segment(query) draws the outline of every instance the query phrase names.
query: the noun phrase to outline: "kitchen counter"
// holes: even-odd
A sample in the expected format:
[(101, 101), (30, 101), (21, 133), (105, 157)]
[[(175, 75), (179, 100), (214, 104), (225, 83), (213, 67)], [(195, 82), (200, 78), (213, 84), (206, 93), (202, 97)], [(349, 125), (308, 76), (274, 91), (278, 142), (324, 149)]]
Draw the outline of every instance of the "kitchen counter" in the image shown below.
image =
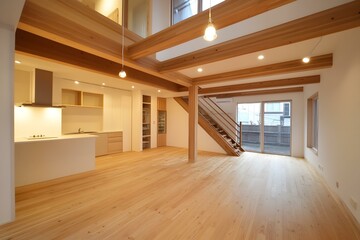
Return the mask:
[(35, 139), (19, 138), (15, 139), (15, 182), (16, 186), (20, 186), (48, 180), (75, 174), (88, 171), (95, 169), (95, 141), (98, 136), (87, 134), (74, 134), (72, 135), (65, 135), (54, 138), (43, 138)]
[(15, 143), (22, 143), (33, 142), (52, 141), (63, 140), (67, 140), (77, 138), (90, 138), (88, 137), (96, 138), (96, 135), (90, 134), (65, 134), (67, 135), (57, 136), (59, 137), (46, 136), (42, 138), (34, 138), (28, 137), (30, 138), (25, 137), (19, 138), (15, 138)]

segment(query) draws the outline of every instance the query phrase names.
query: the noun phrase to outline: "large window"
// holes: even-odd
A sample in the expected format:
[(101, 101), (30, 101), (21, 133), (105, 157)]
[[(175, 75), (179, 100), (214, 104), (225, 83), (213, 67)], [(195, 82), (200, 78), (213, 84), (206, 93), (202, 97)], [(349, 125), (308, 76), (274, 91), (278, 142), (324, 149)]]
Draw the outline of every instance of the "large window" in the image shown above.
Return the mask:
[(214, 6), (221, 2), (225, 1), (223, 0), (172, 0), (172, 24), (175, 24), (196, 14), (209, 8), (210, 7), (210, 3), (211, 1), (211, 6)]
[(250, 103), (239, 103), (237, 111), (237, 121), (242, 123), (242, 146), (247, 151), (251, 151), (285, 155), (291, 155), (291, 101), (276, 101), (272, 102)]
[(311, 148), (317, 152), (318, 150), (318, 111), (319, 113), (318, 104), (318, 95), (317, 93), (311, 97), (307, 100), (307, 147)]

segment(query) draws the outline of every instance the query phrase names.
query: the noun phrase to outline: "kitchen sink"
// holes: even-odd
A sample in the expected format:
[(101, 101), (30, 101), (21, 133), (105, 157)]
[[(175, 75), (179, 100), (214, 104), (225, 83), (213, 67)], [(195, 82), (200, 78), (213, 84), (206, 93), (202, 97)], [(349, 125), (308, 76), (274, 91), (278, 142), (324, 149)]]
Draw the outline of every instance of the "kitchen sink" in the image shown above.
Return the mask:
[(88, 134), (99, 133), (95, 131), (81, 131), (79, 132), (75, 132), (65, 133), (64, 135), (79, 134)]

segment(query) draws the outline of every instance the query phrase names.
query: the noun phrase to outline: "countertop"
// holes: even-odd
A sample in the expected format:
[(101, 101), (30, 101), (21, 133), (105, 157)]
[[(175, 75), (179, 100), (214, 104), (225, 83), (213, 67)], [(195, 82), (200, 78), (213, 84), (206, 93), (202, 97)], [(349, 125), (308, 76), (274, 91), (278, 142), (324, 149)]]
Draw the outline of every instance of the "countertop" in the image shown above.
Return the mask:
[(57, 137), (53, 137), (49, 136), (50, 137), (36, 138), (28, 138), (24, 137), (20, 138), (15, 138), (15, 143), (23, 143), (34, 142), (49, 141), (66, 140), (70, 139), (89, 138), (95, 138), (98, 136), (91, 134), (69, 134), (67, 135), (62, 135)]

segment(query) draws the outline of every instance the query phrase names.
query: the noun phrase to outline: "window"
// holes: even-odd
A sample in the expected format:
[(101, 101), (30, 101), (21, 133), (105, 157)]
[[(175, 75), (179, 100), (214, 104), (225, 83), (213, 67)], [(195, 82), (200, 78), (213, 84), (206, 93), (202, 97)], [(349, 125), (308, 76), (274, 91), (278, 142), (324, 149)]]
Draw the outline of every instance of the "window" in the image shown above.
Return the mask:
[(311, 97), (307, 100), (307, 147), (311, 148), (317, 152), (318, 150), (318, 110), (319, 112), (318, 105), (318, 95), (317, 93)]
[[(172, 24), (175, 24), (196, 14), (209, 8), (210, 6), (210, 0), (172, 0)], [(211, 5), (212, 7), (224, 1), (225, 0), (211, 0)]]

